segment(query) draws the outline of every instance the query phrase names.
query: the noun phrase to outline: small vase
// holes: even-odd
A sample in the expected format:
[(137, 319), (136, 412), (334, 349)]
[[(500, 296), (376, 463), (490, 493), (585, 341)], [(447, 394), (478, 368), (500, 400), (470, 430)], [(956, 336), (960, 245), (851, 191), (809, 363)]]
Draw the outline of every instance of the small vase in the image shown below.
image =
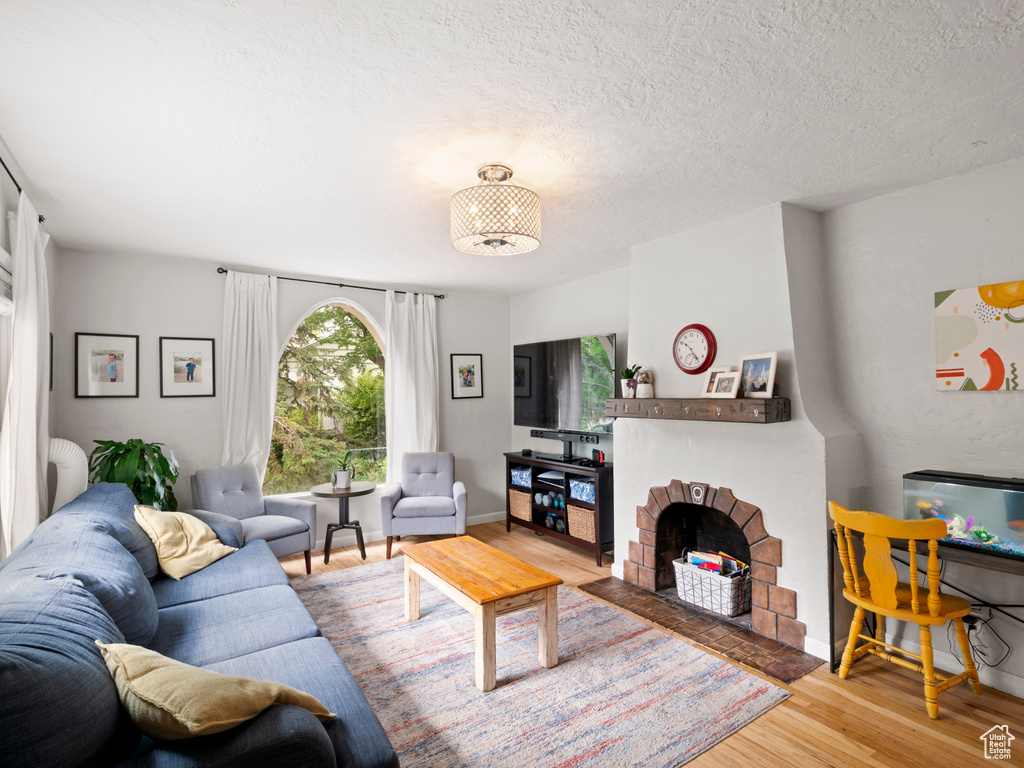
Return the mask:
[(334, 488), (346, 489), (350, 487), (350, 471), (346, 470), (334, 470), (332, 477), (332, 484)]
[(622, 379), (622, 398), (636, 398), (637, 383), (636, 378)]

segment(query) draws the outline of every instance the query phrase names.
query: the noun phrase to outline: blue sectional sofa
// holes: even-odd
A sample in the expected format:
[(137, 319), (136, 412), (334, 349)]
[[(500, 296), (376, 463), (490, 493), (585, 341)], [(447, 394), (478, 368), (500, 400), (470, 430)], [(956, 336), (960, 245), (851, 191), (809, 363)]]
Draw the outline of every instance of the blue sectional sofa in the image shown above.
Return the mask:
[[(398, 768), (398, 758), (382, 727), (353, 678), (310, 617), (265, 541), (256, 541), (179, 582), (160, 573), (154, 546), (133, 518), (134, 497), (124, 484), (97, 484), (48, 519), (0, 565), (0, 761), (8, 768), (54, 766), (196, 767), (291, 766), (335, 768)], [(143, 645), (177, 660), (216, 671), (285, 683), (316, 696), (337, 718), (322, 724), (304, 708), (274, 705), (250, 721), (222, 733), (179, 741), (157, 742), (143, 736), (127, 718), (95, 641)], [(232, 530), (208, 519), (225, 544), (239, 546)]]

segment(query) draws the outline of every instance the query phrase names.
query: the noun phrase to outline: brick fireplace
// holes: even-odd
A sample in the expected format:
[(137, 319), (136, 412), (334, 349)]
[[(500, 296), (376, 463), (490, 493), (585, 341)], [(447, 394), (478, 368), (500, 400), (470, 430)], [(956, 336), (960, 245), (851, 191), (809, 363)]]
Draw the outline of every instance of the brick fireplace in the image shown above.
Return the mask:
[(646, 505), (637, 507), (636, 515), (640, 541), (629, 541), (629, 557), (624, 563), (623, 573), (625, 581), (653, 592), (674, 587), (675, 578), (672, 560), (679, 557), (684, 546), (706, 549), (720, 549), (741, 558), (749, 553), (752, 584), (751, 629), (759, 634), (803, 650), (806, 631), (805, 624), (797, 620), (797, 594), (792, 590), (777, 585), (777, 569), (782, 566), (782, 541), (767, 534), (761, 510), (752, 504), (736, 499), (729, 488), (713, 488), (706, 484), (673, 480), (669, 485), (650, 488)]

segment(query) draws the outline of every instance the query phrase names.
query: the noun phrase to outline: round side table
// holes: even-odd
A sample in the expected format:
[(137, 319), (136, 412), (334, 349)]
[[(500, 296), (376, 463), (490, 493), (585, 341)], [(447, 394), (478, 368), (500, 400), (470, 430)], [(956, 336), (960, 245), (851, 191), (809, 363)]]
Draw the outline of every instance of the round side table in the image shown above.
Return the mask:
[(326, 534), (324, 553), (324, 563), (328, 565), (330, 556), (332, 538), (335, 531), (343, 529), (350, 529), (355, 531), (362, 560), (366, 559), (365, 548), (360, 521), (349, 521), (349, 498), (368, 495), (376, 489), (377, 485), (369, 481), (355, 481), (347, 488), (336, 488), (327, 483), (313, 487), (310, 491), (312, 496), (326, 498), (337, 498), (339, 505), (339, 522), (328, 524)]

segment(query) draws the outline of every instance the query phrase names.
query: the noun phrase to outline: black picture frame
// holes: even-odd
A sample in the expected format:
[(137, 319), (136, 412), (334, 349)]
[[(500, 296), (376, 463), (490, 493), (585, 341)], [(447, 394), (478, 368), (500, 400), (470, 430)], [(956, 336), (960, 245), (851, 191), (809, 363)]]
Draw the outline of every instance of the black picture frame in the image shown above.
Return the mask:
[(53, 392), (53, 381), (54, 377), (53, 368), (54, 336), (52, 332), (49, 332), (49, 391)]
[[(194, 397), (216, 397), (215, 351), (215, 342), (214, 338), (194, 337), (166, 337), (160, 336), (158, 349), (159, 363), (160, 397), (165, 398)], [(174, 360), (176, 351), (175, 347), (184, 347), (189, 351), (195, 348), (194, 352), (204, 358), (200, 363), (200, 376), (207, 380), (198, 382), (200, 386), (193, 389), (189, 384), (175, 381)], [(205, 359), (207, 355), (210, 364), (206, 366)]]
[(482, 354), (455, 353), (450, 355), (451, 379), (451, 399), (460, 399), (483, 398)]
[[(74, 368), (75, 372), (75, 398), (139, 398), (139, 335), (75, 332)], [(111, 350), (117, 364), (116, 354), (121, 353), (120, 372), (116, 381), (103, 380), (93, 368), (97, 363), (97, 351), (104, 352)], [(80, 352), (86, 348), (90, 349), (90, 354), (84, 357)], [(113, 345), (124, 344), (124, 350)], [(120, 340), (131, 340), (126, 343)]]

